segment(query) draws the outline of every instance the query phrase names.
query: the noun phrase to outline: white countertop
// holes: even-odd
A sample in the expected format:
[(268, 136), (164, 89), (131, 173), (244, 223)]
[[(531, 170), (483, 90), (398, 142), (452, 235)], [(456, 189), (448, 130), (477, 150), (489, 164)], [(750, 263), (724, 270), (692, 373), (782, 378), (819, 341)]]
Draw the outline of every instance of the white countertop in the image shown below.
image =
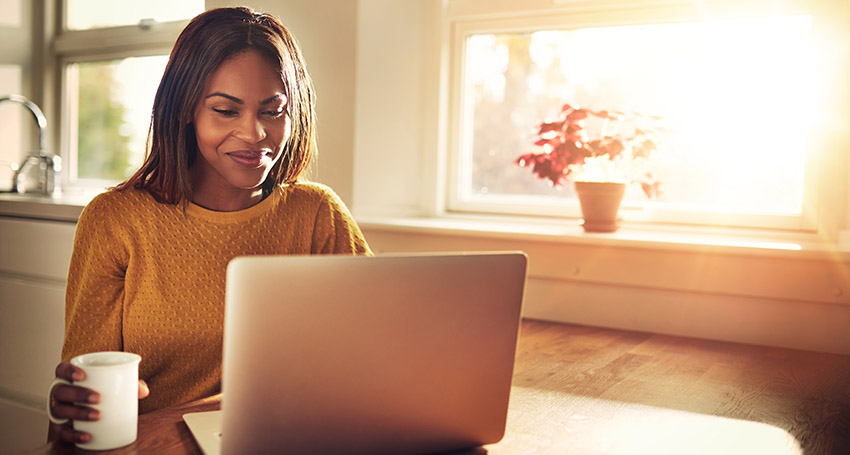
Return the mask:
[(59, 192), (51, 196), (29, 194), (0, 193), (0, 216), (49, 220), (65, 222), (76, 222), (82, 210), (101, 190), (87, 190), (83, 191), (73, 191)]

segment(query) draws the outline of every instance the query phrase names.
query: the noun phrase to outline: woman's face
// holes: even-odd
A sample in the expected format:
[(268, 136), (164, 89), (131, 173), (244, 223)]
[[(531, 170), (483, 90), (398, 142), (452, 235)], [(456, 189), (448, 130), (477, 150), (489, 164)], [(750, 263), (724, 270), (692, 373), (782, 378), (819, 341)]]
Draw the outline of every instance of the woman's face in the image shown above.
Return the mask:
[(282, 155), (283, 147), (291, 132), (291, 121), (285, 110), (287, 101), (280, 75), (269, 61), (256, 51), (247, 51), (225, 61), (207, 78), (201, 98), (194, 111), (194, 127), (200, 154), (192, 165), (193, 197), (196, 202), (214, 209), (221, 203), (244, 201), (255, 203), (262, 197), (261, 186), (272, 168)]

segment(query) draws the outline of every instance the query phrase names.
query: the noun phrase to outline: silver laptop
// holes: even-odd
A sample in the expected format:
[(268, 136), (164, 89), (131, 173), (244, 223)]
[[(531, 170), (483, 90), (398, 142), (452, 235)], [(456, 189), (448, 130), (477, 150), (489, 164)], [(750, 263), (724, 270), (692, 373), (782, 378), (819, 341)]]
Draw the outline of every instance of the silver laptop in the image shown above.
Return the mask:
[(276, 453), (346, 454), (423, 453), (454, 450), (498, 442), (504, 433), (528, 258), (521, 252), (490, 253), (363, 256), (257, 256), (237, 258), (227, 267), (222, 411), (183, 416), (204, 451), (209, 454)]

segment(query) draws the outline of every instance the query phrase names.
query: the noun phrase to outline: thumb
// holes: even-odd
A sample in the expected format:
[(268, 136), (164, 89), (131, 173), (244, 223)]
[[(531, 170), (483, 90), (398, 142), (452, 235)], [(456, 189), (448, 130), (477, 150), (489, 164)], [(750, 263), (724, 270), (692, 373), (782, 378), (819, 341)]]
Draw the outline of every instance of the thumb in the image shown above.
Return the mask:
[(150, 391), (148, 386), (145, 381), (141, 380), (139, 380), (138, 395), (138, 399), (142, 399), (146, 397), (150, 394)]

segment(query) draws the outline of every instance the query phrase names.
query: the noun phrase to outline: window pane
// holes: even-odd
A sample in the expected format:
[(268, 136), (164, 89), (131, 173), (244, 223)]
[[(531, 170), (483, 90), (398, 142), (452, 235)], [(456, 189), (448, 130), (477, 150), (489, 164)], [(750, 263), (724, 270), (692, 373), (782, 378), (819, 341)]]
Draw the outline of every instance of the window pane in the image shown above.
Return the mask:
[(66, 0), (66, 30), (78, 30), (140, 24), (141, 19), (153, 19), (158, 22), (163, 22), (190, 19), (204, 10), (204, 0), (154, 0), (132, 1), (98, 0)]
[[(11, 188), (13, 180), (14, 171), (27, 153), (36, 148), (37, 142), (36, 128), (32, 116), (27, 113), (25, 108), (14, 103), (7, 102), (0, 104), (0, 135), (3, 139), (3, 146), (0, 150), (0, 190), (7, 190)], [(2, 64), (0, 68), (0, 94), (22, 93), (22, 67), (18, 65), (8, 65)]]
[[(614, 110), (662, 116), (669, 132), (664, 138), (654, 174), (662, 181), (660, 205), (698, 210), (768, 214), (800, 214), (802, 207), (806, 133), (811, 101), (812, 57), (809, 16), (702, 22), (470, 35), (466, 42), (463, 99), (465, 114), (461, 152), (460, 198), (493, 201), (519, 195), (535, 195), (562, 199), (573, 197), (571, 184), (559, 191), (534, 178), (529, 169), (511, 165), (520, 154), (543, 150), (533, 145), (538, 124), (554, 118), (566, 102), (594, 110)], [(642, 204), (647, 200), (638, 186), (631, 185), (625, 204)]]
[(139, 167), (144, 158), (146, 140), (154, 96), (167, 61), (167, 55), (129, 58), (117, 60), (76, 63), (68, 65), (66, 78), (72, 114), (71, 118), (76, 120), (71, 129), (76, 127), (77, 137), (77, 178), (94, 179), (123, 180)]

